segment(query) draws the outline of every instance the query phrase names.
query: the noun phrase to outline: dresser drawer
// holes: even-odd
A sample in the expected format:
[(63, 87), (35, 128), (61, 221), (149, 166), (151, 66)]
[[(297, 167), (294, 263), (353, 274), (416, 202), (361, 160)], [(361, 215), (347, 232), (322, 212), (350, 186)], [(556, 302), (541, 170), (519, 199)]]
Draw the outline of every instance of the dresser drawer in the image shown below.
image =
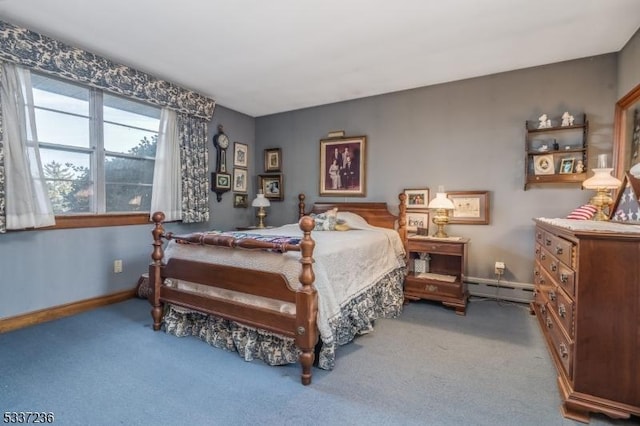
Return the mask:
[(465, 290), (464, 286), (459, 283), (454, 283), (416, 278), (408, 275), (405, 280), (404, 289), (405, 294), (421, 297), (430, 298), (434, 296), (438, 296), (454, 298), (458, 298), (462, 297)]
[(547, 232), (544, 235), (544, 241), (543, 245), (551, 254), (564, 263), (572, 268), (574, 266), (572, 261), (573, 251), (573, 244), (570, 242)]
[(569, 296), (574, 297), (575, 295), (575, 274), (574, 270), (560, 263), (557, 274), (557, 282), (561, 288), (565, 290)]
[(551, 338), (554, 355), (560, 362), (567, 377), (572, 378), (573, 350), (573, 341), (568, 338), (563, 332), (556, 319), (553, 311), (549, 311), (545, 320), (545, 330)]
[(556, 317), (568, 336), (572, 338), (574, 337), (574, 301), (560, 288), (556, 286), (555, 293), (556, 300), (554, 305)]
[(450, 244), (438, 242), (421, 240), (416, 240), (408, 239), (408, 250), (412, 252), (419, 252), (440, 253), (454, 255), (463, 255), (464, 245), (462, 244)]

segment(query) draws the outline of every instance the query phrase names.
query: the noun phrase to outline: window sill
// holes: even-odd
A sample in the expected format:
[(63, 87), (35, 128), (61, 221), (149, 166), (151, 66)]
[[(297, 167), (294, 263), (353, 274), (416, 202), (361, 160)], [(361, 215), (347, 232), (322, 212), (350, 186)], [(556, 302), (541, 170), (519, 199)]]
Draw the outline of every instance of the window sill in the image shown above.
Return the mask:
[(149, 213), (143, 213), (104, 214), (82, 215), (61, 215), (55, 217), (56, 225), (44, 228), (39, 228), (39, 230), (69, 229), (74, 228), (82, 228), (101, 227), (151, 224)]

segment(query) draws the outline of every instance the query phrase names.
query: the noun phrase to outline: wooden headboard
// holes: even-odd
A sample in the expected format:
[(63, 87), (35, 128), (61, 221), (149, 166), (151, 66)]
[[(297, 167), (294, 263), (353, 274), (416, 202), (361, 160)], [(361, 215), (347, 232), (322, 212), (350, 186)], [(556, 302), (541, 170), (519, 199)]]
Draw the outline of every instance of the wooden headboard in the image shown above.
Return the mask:
[(306, 214), (315, 213), (322, 213), (333, 208), (338, 208), (338, 211), (348, 211), (362, 216), (370, 225), (393, 229), (396, 229), (396, 220), (398, 223), (398, 229), (404, 228), (405, 224), (405, 215), (404, 194), (399, 194), (400, 208), (400, 214), (397, 216), (389, 212), (387, 203), (381, 202), (340, 202), (314, 203), (310, 211), (305, 211), (305, 194), (299, 194), (299, 216), (301, 217)]

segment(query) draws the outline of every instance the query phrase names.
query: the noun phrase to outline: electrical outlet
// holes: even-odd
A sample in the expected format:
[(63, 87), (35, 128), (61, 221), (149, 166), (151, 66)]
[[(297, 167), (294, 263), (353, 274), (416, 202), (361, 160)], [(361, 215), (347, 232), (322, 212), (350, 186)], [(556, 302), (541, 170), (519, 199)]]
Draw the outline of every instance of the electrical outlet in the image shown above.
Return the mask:
[(495, 264), (494, 269), (494, 273), (497, 275), (501, 275), (504, 273), (505, 267), (505, 266), (504, 262), (496, 261)]
[(113, 269), (114, 273), (121, 273), (123, 270), (122, 260), (115, 260), (114, 262)]

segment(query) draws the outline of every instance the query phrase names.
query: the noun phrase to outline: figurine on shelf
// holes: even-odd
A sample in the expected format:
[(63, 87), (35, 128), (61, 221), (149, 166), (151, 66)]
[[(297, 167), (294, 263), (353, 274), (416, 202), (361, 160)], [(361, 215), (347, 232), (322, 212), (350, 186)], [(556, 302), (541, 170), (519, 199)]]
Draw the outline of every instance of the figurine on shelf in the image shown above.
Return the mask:
[(569, 126), (573, 126), (574, 122), (574, 117), (568, 112), (564, 112), (564, 113), (562, 116), (562, 121), (561, 126), (564, 127)]
[(543, 114), (538, 118), (539, 122), (538, 129), (549, 128), (551, 127), (551, 121), (546, 114)]
[(584, 167), (583, 160), (578, 160), (576, 165), (575, 168), (575, 173), (583, 173), (584, 171)]

